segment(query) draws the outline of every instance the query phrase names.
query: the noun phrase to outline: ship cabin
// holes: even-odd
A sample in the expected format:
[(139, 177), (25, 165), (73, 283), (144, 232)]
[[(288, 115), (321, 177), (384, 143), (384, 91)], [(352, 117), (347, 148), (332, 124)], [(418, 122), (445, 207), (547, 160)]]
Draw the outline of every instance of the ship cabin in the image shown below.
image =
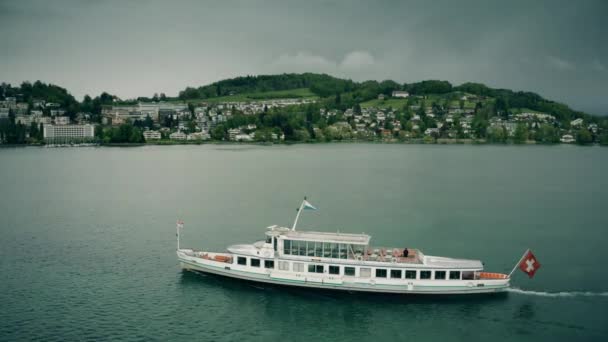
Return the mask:
[(287, 227), (269, 226), (266, 233), (266, 244), (271, 245), (274, 251), (275, 257), (298, 260), (303, 259), (310, 260), (311, 258), (329, 262), (350, 261), (354, 260), (363, 261), (371, 261), (397, 263), (413, 263), (418, 264), (422, 263), (423, 257), (421, 252), (412, 248), (398, 248), (370, 247), (370, 236), (366, 234), (360, 234), (302, 231), (295, 231)]

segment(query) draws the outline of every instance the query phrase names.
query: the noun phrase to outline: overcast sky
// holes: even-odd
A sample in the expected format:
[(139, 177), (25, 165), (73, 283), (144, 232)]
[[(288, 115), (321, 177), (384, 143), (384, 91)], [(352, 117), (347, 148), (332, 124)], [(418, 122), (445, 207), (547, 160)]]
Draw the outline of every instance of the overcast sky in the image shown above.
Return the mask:
[(461, 1), (248, 1), (134, 1), (92, 0), (18, 1), (0, 0), (0, 81), (17, 84), (25, 80), (40, 80), (64, 86), (80, 100), (85, 93), (95, 96), (105, 91), (127, 98), (163, 92), (170, 96), (187, 86), (197, 86), (240, 75), (291, 72), (322, 72), (359, 81), (369, 79), (413, 82), (425, 79), (445, 79), (457, 84), (468, 81), (485, 83), (491, 86), (531, 91), (591, 113), (608, 114), (608, 1)]

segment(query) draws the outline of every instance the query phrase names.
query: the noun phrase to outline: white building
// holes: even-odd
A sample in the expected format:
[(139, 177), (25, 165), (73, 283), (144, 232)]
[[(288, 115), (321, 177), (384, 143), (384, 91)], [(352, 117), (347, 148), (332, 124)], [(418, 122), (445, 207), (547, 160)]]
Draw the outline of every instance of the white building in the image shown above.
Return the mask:
[(240, 134), (241, 134), (241, 130), (237, 128), (233, 128), (235, 129), (230, 129), (228, 130), (229, 140), (236, 140), (236, 136)]
[(83, 125), (43, 125), (43, 134), (44, 138), (47, 142), (56, 143), (62, 143), (74, 141), (92, 140), (94, 137), (95, 130), (93, 125), (87, 124)]
[(209, 133), (205, 132), (194, 132), (196, 133), (188, 134), (187, 136), (187, 140), (207, 140), (211, 138)]
[(583, 124), (583, 120), (582, 118), (578, 118), (570, 122), (570, 125), (573, 127), (579, 127)]
[(151, 140), (158, 140), (162, 137), (160, 132), (158, 131), (149, 130), (143, 132), (143, 135), (146, 141)]
[(70, 120), (68, 116), (58, 116), (54, 118), (55, 125), (68, 125), (70, 122)]
[(426, 135), (439, 134), (439, 129), (437, 128), (427, 128), (424, 133)]
[(250, 135), (246, 134), (237, 134), (234, 140), (237, 141), (252, 141), (253, 139), (254, 138)]
[(186, 140), (187, 136), (182, 132), (175, 132), (171, 134), (170, 134), (169, 138), (172, 140)]
[(393, 91), (392, 93), (392, 97), (403, 98), (407, 98), (409, 95), (410, 94), (406, 91)]
[(32, 117), (30, 116), (24, 115), (20, 115), (15, 117), (15, 123), (19, 123), (25, 126), (30, 126), (32, 121)]
[(575, 140), (573, 136), (569, 134), (568, 134), (561, 136), (560, 142), (565, 143), (571, 143), (575, 142)]
[[(56, 110), (51, 110), (50, 112), (51, 116), (55, 117), (56, 116), (63, 116), (65, 114), (65, 110), (58, 109)], [(47, 105), (48, 107), (48, 104)]]

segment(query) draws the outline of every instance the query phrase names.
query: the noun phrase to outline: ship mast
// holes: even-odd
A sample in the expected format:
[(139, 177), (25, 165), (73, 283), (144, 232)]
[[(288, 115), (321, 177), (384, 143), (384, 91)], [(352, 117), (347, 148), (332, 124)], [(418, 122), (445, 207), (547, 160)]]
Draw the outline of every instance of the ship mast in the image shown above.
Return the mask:
[(307, 197), (305, 196), (300, 206), (297, 210), (297, 213), (293, 224), (291, 229), (293, 230), (291, 231), (295, 231), (299, 217), (301, 213), (304, 209), (317, 210), (317, 208), (315, 207), (307, 201)]
[(180, 231), (183, 227), (184, 223), (182, 220), (178, 220), (176, 224), (176, 229), (177, 247), (178, 252), (180, 249)]

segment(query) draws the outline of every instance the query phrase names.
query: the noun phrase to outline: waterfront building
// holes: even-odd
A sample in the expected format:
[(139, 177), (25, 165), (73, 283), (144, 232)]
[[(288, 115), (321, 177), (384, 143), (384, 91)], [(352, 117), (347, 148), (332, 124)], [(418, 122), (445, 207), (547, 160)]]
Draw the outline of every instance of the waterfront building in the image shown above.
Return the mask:
[(157, 140), (161, 139), (161, 133), (158, 131), (149, 130), (143, 132), (143, 135), (146, 141), (151, 140)]
[(169, 136), (171, 140), (186, 140), (187, 136), (182, 132), (175, 132), (171, 134)]
[(94, 139), (94, 126), (89, 124), (81, 125), (52, 125), (48, 124), (43, 126), (43, 135), (46, 142), (53, 144), (77, 142), (90, 141)]
[(560, 138), (560, 142), (565, 143), (571, 143), (575, 142), (575, 138), (571, 135), (569, 134), (565, 134), (567, 135), (564, 135)]
[(237, 135), (241, 134), (241, 130), (237, 128), (232, 128), (234, 129), (229, 129), (228, 132), (229, 140), (236, 140)]

